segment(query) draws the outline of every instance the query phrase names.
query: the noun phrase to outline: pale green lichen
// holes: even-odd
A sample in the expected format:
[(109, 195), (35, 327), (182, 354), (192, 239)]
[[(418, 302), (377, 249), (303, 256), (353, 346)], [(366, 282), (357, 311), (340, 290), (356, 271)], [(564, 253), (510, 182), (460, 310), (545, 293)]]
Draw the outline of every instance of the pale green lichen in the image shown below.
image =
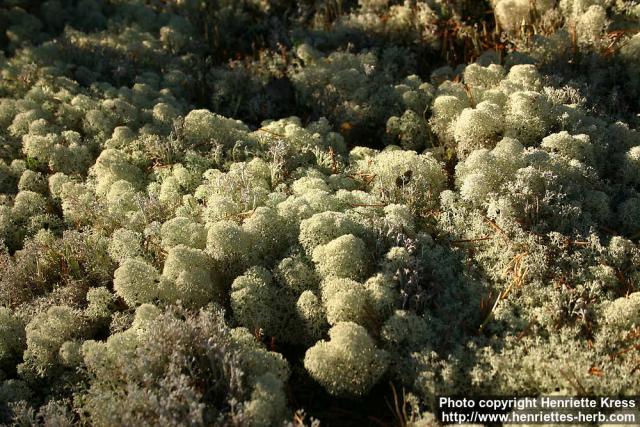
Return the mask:
[(357, 396), (365, 394), (380, 378), (385, 372), (388, 362), (386, 351), (376, 349), (375, 344), (363, 327), (350, 322), (335, 324), (329, 332), (330, 341), (321, 340), (308, 350), (305, 356), (305, 366), (311, 375), (333, 395), (348, 395)]

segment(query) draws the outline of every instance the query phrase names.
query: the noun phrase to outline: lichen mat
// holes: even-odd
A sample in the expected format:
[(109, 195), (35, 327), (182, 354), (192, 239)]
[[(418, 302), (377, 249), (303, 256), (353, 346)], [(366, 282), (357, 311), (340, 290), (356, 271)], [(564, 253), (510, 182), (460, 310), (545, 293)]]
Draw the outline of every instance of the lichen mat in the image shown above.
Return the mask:
[(591, 0), (398, 1), (166, 0), (9, 0), (0, 9), (0, 424), (121, 426), (278, 425), (435, 425), (438, 396), (626, 396), (640, 391), (640, 133), (640, 6), (637, 1)]

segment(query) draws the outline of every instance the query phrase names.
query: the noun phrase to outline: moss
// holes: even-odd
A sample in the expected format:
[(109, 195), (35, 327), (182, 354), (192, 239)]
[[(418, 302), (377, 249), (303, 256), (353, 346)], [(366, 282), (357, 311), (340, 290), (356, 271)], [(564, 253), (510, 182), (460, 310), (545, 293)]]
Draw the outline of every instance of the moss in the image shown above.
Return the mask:
[(183, 245), (198, 249), (205, 249), (207, 237), (207, 233), (205, 227), (201, 224), (194, 222), (190, 219), (185, 217), (175, 217), (165, 222), (162, 226), (161, 230), (162, 246), (166, 250), (178, 245)]
[(362, 279), (366, 276), (370, 268), (370, 255), (367, 250), (365, 243), (360, 239), (350, 234), (346, 234), (335, 239), (329, 242), (325, 245), (318, 246), (314, 249), (312, 258), (321, 277), (343, 277), (357, 280)]
[(0, 366), (3, 371), (8, 371), (14, 368), (16, 363), (23, 351), (25, 346), (25, 335), (24, 326), (20, 320), (14, 316), (10, 309), (4, 308), (0, 308)]
[(189, 306), (202, 307), (214, 300), (219, 301), (222, 297), (222, 287), (218, 278), (211, 272), (211, 259), (203, 250), (195, 249), (182, 245), (177, 245), (169, 250), (162, 272), (162, 278), (169, 282), (162, 284), (162, 297), (170, 302), (180, 301), (184, 304)]
[[(562, 393), (627, 394), (637, 389), (635, 338), (640, 271), (638, 165), (638, 9), (632, 2), (595, 0), (390, 1), (308, 2), (259, 1), (173, 1), (160, 8), (151, 1), (12, 1), (0, 8), (0, 46), (0, 276), (0, 424), (175, 425), (277, 425), (292, 419), (290, 408), (304, 407), (330, 425), (346, 422), (338, 407), (347, 406), (354, 423), (432, 424), (433, 396)], [(394, 421), (384, 405), (387, 378), (407, 392), (401, 418)]]
[(65, 361), (60, 359), (59, 351), (67, 340), (83, 336), (85, 324), (81, 314), (66, 306), (53, 306), (33, 319), (26, 327), (26, 341), (27, 347), (23, 355), (24, 361), (20, 366), (20, 370), (28, 375), (33, 374), (37, 377), (45, 377), (53, 373), (55, 368)]
[(116, 294), (123, 298), (128, 305), (135, 306), (145, 303), (154, 302), (160, 295), (160, 290), (159, 286), (160, 276), (156, 269), (146, 261), (138, 258), (128, 258), (122, 264), (114, 273), (114, 290)]
[(231, 287), (231, 306), (234, 318), (238, 325), (245, 327), (251, 331), (262, 331), (266, 337), (276, 336), (279, 341), (288, 341), (296, 338), (290, 336), (289, 329), (293, 316), (293, 300), (285, 290), (277, 285), (268, 271), (262, 268), (253, 268), (235, 279)]
[(219, 221), (209, 227), (207, 237), (206, 250), (213, 260), (219, 273), (223, 274), (236, 275), (244, 269), (250, 262), (254, 255), (252, 248), (253, 241), (250, 234), (246, 232), (243, 228), (234, 222), (230, 221)]
[(329, 332), (330, 341), (321, 340), (308, 350), (305, 356), (305, 367), (316, 380), (326, 388), (328, 392), (334, 395), (349, 395), (356, 396), (365, 394), (380, 378), (385, 371), (388, 363), (386, 352), (376, 349), (374, 342), (369, 336), (364, 328), (350, 322), (343, 322), (335, 325)]
[(362, 235), (362, 228), (346, 215), (338, 212), (322, 212), (314, 215), (309, 218), (302, 221), (300, 227), (299, 241), (310, 256), (319, 245), (324, 245), (345, 234)]

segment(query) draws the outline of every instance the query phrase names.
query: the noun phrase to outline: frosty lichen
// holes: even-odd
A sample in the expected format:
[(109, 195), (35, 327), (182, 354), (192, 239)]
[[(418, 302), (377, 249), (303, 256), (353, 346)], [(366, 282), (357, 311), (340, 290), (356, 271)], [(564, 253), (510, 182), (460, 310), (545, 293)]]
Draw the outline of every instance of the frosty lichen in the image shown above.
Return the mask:
[(153, 266), (141, 259), (134, 258), (130, 258), (125, 260), (119, 268), (115, 271), (114, 278), (114, 291), (125, 300), (129, 305), (134, 306), (144, 303), (152, 302), (159, 297), (159, 286), (160, 276), (157, 270)]
[(324, 385), (331, 394), (338, 395), (344, 394), (351, 395), (362, 395), (379, 379), (386, 369), (388, 361), (386, 353), (382, 350), (378, 350), (364, 328), (350, 322), (343, 322), (336, 325), (329, 331), (330, 341), (320, 341), (308, 350), (305, 356), (305, 366), (314, 378)]
[[(434, 396), (571, 394), (626, 395), (638, 390), (638, 300), (640, 277), (640, 134), (638, 130), (640, 7), (633, 1), (578, 0), (406, 1), (144, 1), (124, 0), (45, 1), (11, 0), (0, 5), (0, 274), (0, 425), (315, 425), (312, 416), (324, 423), (434, 425)], [(384, 402), (398, 402), (392, 412)]]

